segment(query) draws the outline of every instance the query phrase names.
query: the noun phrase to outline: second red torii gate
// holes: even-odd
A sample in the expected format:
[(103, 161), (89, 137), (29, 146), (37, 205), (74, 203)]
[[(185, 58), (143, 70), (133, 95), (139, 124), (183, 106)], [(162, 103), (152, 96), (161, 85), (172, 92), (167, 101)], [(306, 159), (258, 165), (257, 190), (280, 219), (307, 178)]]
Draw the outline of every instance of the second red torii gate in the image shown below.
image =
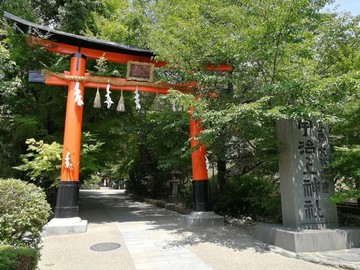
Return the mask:
[[(151, 63), (158, 67), (166, 66), (166, 62), (157, 62), (153, 60), (154, 55), (151, 51), (128, 47), (116, 43), (92, 39), (55, 30), (36, 24), (27, 21), (5, 12), (4, 17), (14, 22), (19, 29), (26, 33), (32, 28), (38, 33), (48, 35), (48, 39), (28, 36), (27, 41), (32, 44), (36, 44), (51, 52), (70, 55), (70, 71), (59, 74), (29, 72), (29, 81), (49, 85), (68, 86), (65, 124), (61, 172), (55, 212), (55, 218), (72, 218), (78, 216), (79, 175), (83, 106), (76, 101), (79, 97), (83, 97), (85, 88), (105, 88), (112, 83), (111, 89), (133, 91), (137, 88), (139, 91), (166, 94), (169, 89), (177, 89), (183, 92), (192, 92), (194, 84), (184, 84), (180, 85), (165, 83), (146, 83), (130, 81), (125, 79), (91, 76), (86, 72), (86, 58), (97, 59), (104, 56), (107, 61), (121, 63), (132, 61)], [(198, 147), (198, 142), (195, 138), (201, 133), (200, 123), (192, 118), (190, 113), (190, 127), (191, 147), (198, 148), (191, 154), (192, 164), (194, 210), (199, 212), (212, 210), (209, 203), (209, 189), (206, 165), (206, 153), (204, 144)], [(231, 67), (227, 65), (209, 65), (205, 68), (216, 71), (230, 71)]]

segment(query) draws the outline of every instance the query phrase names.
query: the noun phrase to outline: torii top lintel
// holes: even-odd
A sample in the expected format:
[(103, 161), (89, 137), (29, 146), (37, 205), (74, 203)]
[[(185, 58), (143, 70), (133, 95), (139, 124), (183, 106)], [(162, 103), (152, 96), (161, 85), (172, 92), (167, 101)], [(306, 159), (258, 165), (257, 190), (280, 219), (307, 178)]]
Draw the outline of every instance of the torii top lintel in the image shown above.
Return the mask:
[[(113, 42), (96, 39), (68, 33), (60, 31), (25, 20), (10, 13), (4, 11), (4, 17), (16, 24), (16, 27), (28, 35), (33, 35), (30, 33), (37, 33), (37, 35), (46, 37), (46, 39), (37, 37), (30, 37), (28, 41), (34, 44), (38, 44), (48, 51), (63, 54), (69, 54), (80, 53), (91, 59), (98, 59), (101, 57), (105, 57), (106, 61), (126, 64), (129, 61), (134, 61), (152, 63), (157, 67), (161, 67), (166, 65), (166, 62), (154, 60), (155, 54), (149, 50), (132, 47)], [(226, 64), (216, 65), (209, 64), (206, 68), (209, 70), (228, 72), (232, 70), (232, 67)]]

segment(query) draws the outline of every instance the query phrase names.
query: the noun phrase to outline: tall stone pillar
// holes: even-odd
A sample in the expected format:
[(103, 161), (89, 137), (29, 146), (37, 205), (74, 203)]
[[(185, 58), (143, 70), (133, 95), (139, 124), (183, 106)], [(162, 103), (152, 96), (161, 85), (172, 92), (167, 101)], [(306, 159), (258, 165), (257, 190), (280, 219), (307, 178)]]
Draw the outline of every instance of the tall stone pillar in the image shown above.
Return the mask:
[(276, 125), (280, 157), (279, 164), (282, 214), (283, 224), (260, 224), (255, 226), (255, 237), (259, 240), (295, 252), (310, 252), (336, 250), (356, 247), (360, 247), (360, 230), (352, 228), (337, 228), (338, 222), (336, 205), (330, 202), (330, 198), (334, 193), (334, 183), (325, 177), (325, 169), (330, 157), (327, 127), (312, 120), (302, 120), (298, 121), (289, 119), (278, 120)]
[(320, 229), (337, 227), (338, 222), (336, 205), (330, 202), (330, 196), (334, 194), (334, 183), (324, 176), (324, 169), (329, 161), (330, 153), (328, 138), (328, 132), (326, 127), (312, 120), (302, 120), (298, 121), (292, 120), (285, 119), (277, 121), (277, 127), (276, 125), (279, 144), (279, 152), (280, 156), (279, 167), (282, 210), (283, 226), (298, 229)]

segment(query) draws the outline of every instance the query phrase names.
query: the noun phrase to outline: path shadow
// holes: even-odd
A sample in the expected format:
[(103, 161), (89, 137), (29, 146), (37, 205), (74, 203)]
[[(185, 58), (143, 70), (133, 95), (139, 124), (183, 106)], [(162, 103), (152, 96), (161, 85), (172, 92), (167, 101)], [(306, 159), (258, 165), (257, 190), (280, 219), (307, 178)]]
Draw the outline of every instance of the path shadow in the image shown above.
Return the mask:
[(212, 227), (187, 227), (183, 221), (183, 215), (169, 210), (133, 200), (123, 192), (115, 190), (100, 190), (96, 191), (80, 191), (80, 217), (88, 220), (90, 224), (94, 223), (98, 224), (116, 222), (116, 223), (133, 222), (146, 222), (148, 229), (156, 231), (163, 230), (173, 235), (176, 240), (167, 240), (167, 247), (175, 247), (194, 246), (203, 243), (210, 243), (239, 251), (251, 248), (258, 252), (264, 253), (269, 251), (263, 249), (254, 238), (254, 232), (252, 228), (245, 228), (228, 225)]

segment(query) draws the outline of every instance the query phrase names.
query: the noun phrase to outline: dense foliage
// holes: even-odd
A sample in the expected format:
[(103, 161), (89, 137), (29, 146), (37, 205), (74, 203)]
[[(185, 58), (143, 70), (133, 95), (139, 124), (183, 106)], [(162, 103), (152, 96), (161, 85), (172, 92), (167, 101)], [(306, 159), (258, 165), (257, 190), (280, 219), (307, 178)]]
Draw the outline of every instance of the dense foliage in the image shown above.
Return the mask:
[[(249, 173), (259, 173), (260, 177), (276, 179), (277, 167), (276, 139), (274, 129), (275, 121), (280, 118), (291, 118), (300, 119), (312, 117), (329, 125), (331, 132), (331, 144), (333, 151), (333, 162), (329, 169), (329, 176), (335, 179), (347, 192), (337, 194), (339, 200), (359, 197), (358, 191), (359, 181), (358, 167), (359, 157), (359, 131), (355, 123), (359, 116), (359, 62), (360, 58), (359, 33), (359, 17), (354, 18), (347, 14), (330, 14), (318, 12), (330, 1), (240, 1), (165, 1), (156, 1), (154, 8), (154, 15), (157, 19), (149, 37), (149, 43), (162, 60), (166, 60), (178, 68), (187, 71), (203, 84), (200, 94), (215, 90), (221, 93), (221, 98), (212, 101), (202, 100), (206, 104), (198, 107), (198, 113), (206, 127), (202, 137), (208, 147), (211, 160), (217, 163), (218, 175), (218, 188), (220, 192), (224, 189), (227, 175), (234, 173), (241, 177), (248, 178)], [(230, 63), (234, 71), (230, 74), (209, 73), (201, 70), (202, 66), (209, 63)], [(229, 169), (225, 168), (228, 163), (234, 165)]]
[[(160, 99), (162, 111), (152, 111), (153, 94), (141, 94), (142, 111), (135, 111), (132, 93), (124, 92), (126, 112), (118, 113), (113, 109), (93, 109), (95, 90), (86, 89), (83, 121), (84, 139), (81, 178), (91, 181), (99, 176), (115, 180), (127, 179), (127, 186), (132, 192), (155, 197), (165, 196), (172, 170), (181, 171), (181, 192), (189, 191), (191, 176), (188, 141), (188, 110), (171, 111), (174, 103), (178, 109), (194, 105), (194, 118), (200, 118), (206, 128), (200, 139), (206, 143), (210, 169), (215, 173), (212, 194), (218, 211), (236, 213), (235, 207), (243, 211), (257, 207), (257, 215), (274, 213), (278, 199), (278, 166), (275, 127), (275, 121), (280, 118), (314, 118), (329, 124), (333, 159), (327, 174), (347, 191), (337, 195), (337, 200), (355, 199), (359, 197), (360, 182), (359, 165), (359, 93), (360, 61), (359, 18), (346, 14), (326, 13), (321, 11), (330, 0), (246, 0), (242, 1), (228, 0), (134, 0), (107, 0), (93, 1), (55, 0), (49, 1), (22, 0), (18, 1), (1, 1), (0, 12), (5, 10), (23, 18), (69, 32), (150, 49), (156, 53), (156, 58), (169, 62), (169, 69), (156, 70), (156, 80), (167, 80), (173, 82), (198, 81), (198, 101), (191, 96), (175, 93)], [(44, 145), (61, 144), (63, 129), (66, 93), (63, 88), (25, 83), (28, 70), (44, 68), (62, 72), (68, 68), (68, 57), (46, 52), (36, 47), (27, 47), (23, 35), (15, 31), (13, 26), (2, 20), (0, 50), (0, 141), (0, 175), (4, 177), (39, 178), (43, 177), (54, 178), (57, 170), (56, 165), (38, 174), (30, 170), (16, 171), (14, 167), (23, 169), (37, 159), (27, 151), (26, 141), (31, 138), (36, 142), (43, 141)], [(124, 77), (126, 67), (99, 60), (87, 62), (87, 70), (93, 74)], [(202, 67), (210, 64), (230, 64), (234, 70), (228, 73), (207, 71)], [(208, 98), (210, 92), (218, 92), (219, 98)], [(120, 93), (113, 91), (112, 100), (118, 100)], [(254, 198), (255, 193), (264, 193), (264, 198)], [(240, 196), (244, 201), (233, 201)]]
[(35, 270), (36, 268), (39, 257), (39, 253), (37, 250), (25, 247), (2, 246), (0, 244), (0, 269), (5, 270), (12, 270), (16, 269), (27, 270)]
[(45, 195), (42, 189), (30, 183), (15, 179), (0, 179), (0, 243), (16, 246), (25, 246), (37, 248), (41, 239), (41, 232), (43, 227), (48, 221), (49, 216), (51, 212), (50, 207), (46, 200)]

